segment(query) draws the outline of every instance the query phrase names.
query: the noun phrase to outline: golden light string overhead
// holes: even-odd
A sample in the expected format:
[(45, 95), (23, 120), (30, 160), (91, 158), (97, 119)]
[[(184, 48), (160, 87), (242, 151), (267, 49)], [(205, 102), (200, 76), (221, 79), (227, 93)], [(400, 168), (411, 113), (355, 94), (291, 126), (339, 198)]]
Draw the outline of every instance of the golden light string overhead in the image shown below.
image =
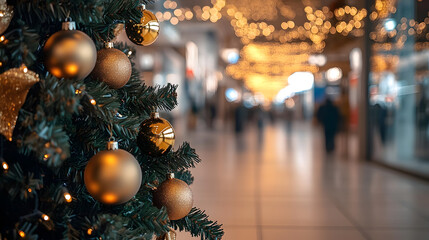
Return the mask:
[[(245, 17), (244, 10), (238, 12), (238, 8), (229, 2), (227, 4), (225, 0), (213, 1), (213, 6), (194, 6), (192, 9), (188, 8), (178, 8), (177, 2), (173, 1), (166, 1), (163, 6), (168, 10), (164, 12), (157, 12), (156, 15), (160, 21), (171, 21), (175, 25), (179, 22), (195, 19), (203, 21), (210, 21), (215, 22), (219, 20), (224, 16), (235, 17), (241, 18), (240, 21), (231, 20), (231, 25), (233, 26), (237, 36), (241, 38), (242, 42), (245, 44), (249, 43), (257, 37), (266, 37), (266, 40), (284, 43), (299, 40), (309, 39), (317, 43), (325, 37), (320, 35), (321, 31), (324, 35), (331, 34), (337, 34), (359, 36), (363, 36), (364, 19), (368, 13), (365, 8), (359, 9), (353, 6), (347, 6), (340, 7), (331, 11), (327, 6), (317, 9), (309, 5), (309, 1), (302, 1), (307, 5), (304, 9), (310, 20), (299, 26), (293, 20), (295, 16), (294, 12), (285, 4), (278, 1), (277, 6), (277, 10), (285, 20), (279, 27), (271, 26), (263, 21), (254, 22), (252, 18)], [(371, 21), (380, 17), (376, 10), (370, 14)], [(388, 9), (388, 13), (396, 13), (396, 8), (390, 3)], [(334, 25), (328, 20), (335, 18), (338, 22)], [(316, 23), (316, 27), (311, 25)], [(317, 29), (318, 25), (322, 28)], [(315, 36), (314, 32), (318, 33)]]
[[(267, 92), (274, 92), (279, 90), (275, 84), (265, 84), (272, 81), (272, 76), (282, 76), (285, 80), (292, 73), (298, 71), (306, 71), (314, 73), (318, 71), (318, 67), (309, 65), (304, 59), (301, 63), (290, 62), (290, 59), (294, 58), (303, 53), (322, 53), (326, 45), (325, 40), (331, 35), (340, 34), (344, 36), (351, 35), (357, 37), (363, 36), (365, 23), (365, 18), (369, 16), (372, 21), (396, 12), (395, 4), (396, 0), (376, 0), (374, 11), (369, 14), (367, 9), (346, 5), (333, 9), (326, 6), (315, 6), (313, 1), (302, 0), (305, 21), (300, 25), (295, 19), (297, 11), (281, 1), (269, 0), (263, 2), (264, 8), (259, 7), (261, 3), (249, 0), (212, 0), (212, 6), (195, 6), (191, 8), (180, 8), (176, 1), (168, 0), (163, 3), (167, 11), (155, 13), (160, 22), (167, 21), (174, 25), (182, 21), (193, 20), (217, 22), (224, 17), (228, 18), (236, 36), (239, 37), (244, 46), (240, 53), (241, 57), (238, 64), (228, 66), (226, 70), (229, 75), (236, 79), (243, 79), (249, 88), (263, 89)], [(246, 47), (255, 48), (255, 44), (260, 51), (265, 48), (269, 48), (281, 51), (279, 55), (267, 60), (261, 56), (256, 60), (252, 59), (252, 55), (247, 52)], [(409, 33), (423, 36), (429, 39), (429, 34), (425, 33), (426, 26), (429, 22), (427, 17), (424, 22), (416, 23), (412, 20), (406, 21)], [(384, 49), (403, 48), (404, 39), (399, 39), (396, 45), (388, 44), (376, 44), (373, 48)], [(266, 74), (265, 83), (258, 85), (248, 79)], [(399, 29), (389, 33), (381, 29), (380, 34), (372, 33), (372, 36), (379, 36), (381, 42), (381, 37), (396, 35)], [(429, 46), (426, 43), (417, 43), (414, 48), (421, 49)], [(282, 59), (289, 68), (279, 65), (277, 59)], [(279, 26), (273, 24), (273, 20), (281, 19)], [(265, 41), (264, 45), (258, 42)], [(402, 27), (398, 24), (397, 28)]]

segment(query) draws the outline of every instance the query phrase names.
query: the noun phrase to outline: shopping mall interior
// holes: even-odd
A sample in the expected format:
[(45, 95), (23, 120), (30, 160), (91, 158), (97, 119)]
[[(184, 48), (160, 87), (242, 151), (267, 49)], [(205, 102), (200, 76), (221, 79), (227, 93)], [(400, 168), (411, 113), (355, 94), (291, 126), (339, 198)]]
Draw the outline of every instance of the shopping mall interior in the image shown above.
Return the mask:
[[(429, 3), (425, 0), (274, 0), (258, 1), (244, 0), (178, 1), (166, 0), (148, 6), (161, 23), (159, 39), (152, 46), (136, 48), (136, 63), (143, 73), (142, 80), (151, 84), (178, 84), (179, 106), (170, 113), (161, 113), (175, 125), (178, 138), (188, 139), (204, 161), (192, 172), (196, 178), (192, 187), (196, 204), (203, 207), (211, 217), (224, 224), (225, 239), (239, 240), (324, 239), (352, 239), (397, 240), (426, 239), (429, 235), (429, 213), (426, 205), (429, 200), (429, 51)], [(192, 239), (188, 233), (178, 233), (178, 239)], [(126, 34), (121, 34), (118, 38), (128, 43)]]
[[(429, 240), (429, 0), (164, 0), (158, 0), (144, 6), (159, 23), (159, 35), (153, 43), (146, 46), (137, 46), (123, 24), (115, 34), (114, 42), (131, 47), (128, 52), (143, 84), (157, 88), (170, 84), (177, 85), (177, 106), (170, 111), (168, 107), (160, 108), (159, 115), (174, 125), (175, 139), (173, 150), (182, 149), (182, 142), (188, 142), (201, 159), (201, 163), (188, 165), (193, 176), (192, 182), (193, 205), (204, 210), (211, 220), (221, 224), (225, 234), (223, 240)], [(177, 237), (161, 239), (216, 239), (180, 230), (180, 223), (173, 223)], [(69, 187), (71, 193), (66, 200), (74, 201), (81, 192)], [(88, 227), (87, 237), (97, 231), (97, 227)], [(97, 95), (92, 94), (91, 105), (96, 105)], [(108, 129), (111, 139), (117, 130)], [(52, 156), (44, 154), (46, 160)]]

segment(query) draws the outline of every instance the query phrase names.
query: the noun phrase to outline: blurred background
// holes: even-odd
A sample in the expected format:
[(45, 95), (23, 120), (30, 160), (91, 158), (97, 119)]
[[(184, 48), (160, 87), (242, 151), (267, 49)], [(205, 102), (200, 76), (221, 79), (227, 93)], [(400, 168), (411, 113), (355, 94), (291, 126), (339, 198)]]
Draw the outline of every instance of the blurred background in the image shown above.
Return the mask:
[[(429, 239), (429, 210), (424, 203), (429, 201), (429, 52), (429, 0), (423, 0), (197, 0), (165, 0), (146, 7), (155, 14), (161, 24), (161, 32), (157, 41), (149, 47), (136, 47), (135, 63), (142, 74), (142, 80), (150, 85), (178, 84), (178, 107), (170, 113), (160, 113), (175, 126), (179, 143), (183, 140), (189, 141), (205, 161), (194, 172), (196, 180), (193, 186), (196, 205), (206, 209), (208, 214), (225, 225), (227, 239)], [(117, 39), (131, 44), (124, 32)], [(178, 239), (191, 239), (190, 235), (179, 235)]]

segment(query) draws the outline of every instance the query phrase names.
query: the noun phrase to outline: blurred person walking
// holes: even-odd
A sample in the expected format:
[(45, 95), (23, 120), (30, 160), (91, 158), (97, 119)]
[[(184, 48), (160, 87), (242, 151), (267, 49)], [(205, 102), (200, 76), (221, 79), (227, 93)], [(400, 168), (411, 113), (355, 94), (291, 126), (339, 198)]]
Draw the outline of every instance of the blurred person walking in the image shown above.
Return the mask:
[(241, 103), (239, 103), (236, 107), (234, 111), (235, 128), (235, 132), (238, 136), (239, 135), (243, 132), (245, 120), (246, 118), (245, 113), (245, 109)]
[(325, 148), (327, 153), (332, 153), (335, 149), (335, 138), (337, 131), (339, 127), (340, 119), (340, 113), (338, 107), (334, 105), (331, 99), (327, 98), (323, 104), (320, 107), (317, 112), (317, 119), (322, 125), (324, 129), (325, 143)]
[(351, 111), (350, 108), (349, 96), (346, 91), (344, 87), (343, 86), (342, 91), (342, 92), (339, 99), (338, 104), (340, 116), (339, 127), (340, 147), (341, 153), (342, 155), (347, 157), (349, 153), (348, 149), (349, 141), (349, 127)]
[[(293, 126), (294, 111), (293, 108), (290, 107), (286, 107), (284, 113), (284, 117), (286, 124), (287, 139), (291, 139), (292, 136)], [(290, 141), (287, 142), (290, 143)]]

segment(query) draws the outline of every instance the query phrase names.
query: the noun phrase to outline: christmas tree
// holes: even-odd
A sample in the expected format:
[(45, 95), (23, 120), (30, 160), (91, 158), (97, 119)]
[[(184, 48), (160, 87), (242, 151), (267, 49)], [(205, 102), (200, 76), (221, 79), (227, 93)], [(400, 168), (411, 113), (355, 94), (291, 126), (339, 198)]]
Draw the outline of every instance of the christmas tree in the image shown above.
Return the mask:
[[(144, 23), (143, 29), (132, 28), (152, 16), (138, 5), (151, 2), (130, 0), (48, 0), (44, 1), (24, 0), (0, 0), (0, 99), (2, 103), (0, 110), (0, 153), (2, 168), (0, 174), (0, 239), (154, 239), (174, 239), (174, 230), (184, 230), (203, 239), (222, 239), (223, 233), (222, 226), (208, 219), (204, 211), (192, 206), (192, 196), (188, 187), (194, 180), (189, 170), (201, 161), (193, 148), (186, 142), (176, 149), (171, 149), (174, 142), (174, 131), (167, 121), (159, 117), (157, 110), (170, 111), (177, 105), (175, 85), (149, 87), (140, 81), (140, 75), (129, 58), (133, 57), (133, 47), (120, 43), (110, 44), (119, 30), (127, 26), (127, 34), (133, 42), (154, 41), (157, 35), (156, 20)], [(144, 34), (149, 38), (138, 38)]]

